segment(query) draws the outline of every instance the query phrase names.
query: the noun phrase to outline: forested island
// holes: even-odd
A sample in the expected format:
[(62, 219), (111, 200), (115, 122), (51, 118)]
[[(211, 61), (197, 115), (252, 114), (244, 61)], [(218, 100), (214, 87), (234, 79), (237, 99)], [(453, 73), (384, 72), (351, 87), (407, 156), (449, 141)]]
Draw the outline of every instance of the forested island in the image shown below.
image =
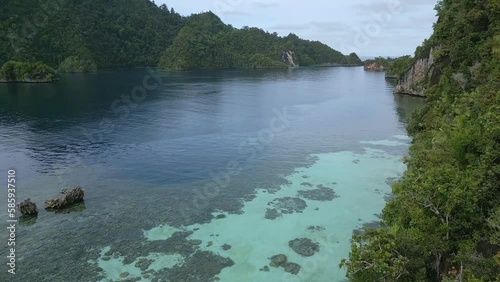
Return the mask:
[(387, 205), (382, 214), (382, 227), (354, 237), (350, 257), (341, 264), (347, 268), (348, 279), (355, 281), (500, 281), (500, 191), (500, 2), (495, 0), (481, 1), (455, 0), (443, 0), (435, 7), (440, 20), (435, 24), (433, 35), (416, 50), (412, 65), (400, 80), (399, 85), (404, 93), (413, 92), (427, 97), (426, 106), (412, 114), (408, 129), (413, 138), (410, 155), (406, 160), (408, 169), (401, 180), (393, 184), (394, 198)]
[[(245, 27), (241, 29), (225, 24), (213, 12), (208, 12), (184, 17), (165, 5), (157, 6), (149, 0), (130, 0), (125, 4), (119, 0), (103, 1), (81, 1), (71, 0), (47, 2), (37, 1), (27, 6), (15, 1), (9, 1), (4, 4), (0, 12), (0, 28), (5, 31), (0, 34), (0, 65), (10, 60), (29, 63), (41, 62), (61, 72), (86, 72), (101, 69), (133, 67), (158, 66), (165, 69), (184, 70), (226, 68), (283, 68), (301, 66), (330, 65), (363, 65), (357, 54), (344, 55), (320, 42), (304, 40), (293, 34), (284, 37), (256, 28)], [(34, 15), (44, 20), (34, 22), (19, 23), (18, 18), (30, 19)]]

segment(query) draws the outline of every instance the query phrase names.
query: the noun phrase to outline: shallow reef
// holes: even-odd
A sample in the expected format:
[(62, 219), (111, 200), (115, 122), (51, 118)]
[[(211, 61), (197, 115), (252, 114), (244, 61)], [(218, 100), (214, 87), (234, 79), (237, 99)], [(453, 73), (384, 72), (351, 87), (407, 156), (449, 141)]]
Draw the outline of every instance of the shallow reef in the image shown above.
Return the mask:
[(286, 197), (282, 198), (277, 198), (267, 204), (269, 205), (280, 211), (281, 213), (286, 214), (301, 213), (307, 206), (306, 202), (302, 199), (295, 197)]
[(326, 187), (322, 185), (318, 185), (316, 189), (308, 190), (304, 190), (298, 191), (299, 196), (300, 196), (309, 200), (320, 201), (331, 201), (339, 197), (332, 188)]
[(320, 248), (319, 244), (315, 242), (308, 238), (298, 238), (293, 240), (289, 241), (289, 247), (296, 252), (296, 253), (306, 257), (312, 256), (317, 252), (319, 252)]

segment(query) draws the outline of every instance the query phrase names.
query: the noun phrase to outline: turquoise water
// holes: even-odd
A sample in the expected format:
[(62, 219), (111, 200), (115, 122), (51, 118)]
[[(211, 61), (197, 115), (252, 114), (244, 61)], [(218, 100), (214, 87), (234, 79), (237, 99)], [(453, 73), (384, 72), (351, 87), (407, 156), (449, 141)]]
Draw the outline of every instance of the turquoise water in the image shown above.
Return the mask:
[[(375, 221), (390, 193), (390, 183), (406, 170), (400, 159), (406, 154), (410, 141), (404, 129), (409, 111), (423, 104), (421, 99), (392, 95), (392, 86), (384, 80), (383, 74), (365, 72), (360, 68), (319, 68), (282, 71), (213, 71), (174, 73), (140, 70), (128, 70), (64, 76), (55, 84), (34, 85), (22, 84), (0, 85), (0, 172), (15, 167), (18, 177), (18, 199), (31, 198), (41, 208), (45, 199), (56, 196), (60, 188), (81, 185), (86, 191), (85, 205), (69, 213), (55, 214), (41, 210), (36, 223), (18, 226), (17, 273), (13, 280), (2, 271), (0, 279), (11, 281), (158, 281), (222, 281), (344, 281), (345, 272), (337, 266), (348, 254), (353, 231)], [(312, 256), (301, 256), (288, 245), (295, 238), (309, 238), (320, 247)], [(281, 254), (301, 267), (297, 274), (287, 273), (283, 267), (265, 269), (271, 256)], [(159, 82), (155, 87), (148, 87), (144, 97), (130, 104), (123, 100), (144, 85), (145, 77), (149, 85)], [(0, 204), (2, 215), (6, 212), (6, 201)]]

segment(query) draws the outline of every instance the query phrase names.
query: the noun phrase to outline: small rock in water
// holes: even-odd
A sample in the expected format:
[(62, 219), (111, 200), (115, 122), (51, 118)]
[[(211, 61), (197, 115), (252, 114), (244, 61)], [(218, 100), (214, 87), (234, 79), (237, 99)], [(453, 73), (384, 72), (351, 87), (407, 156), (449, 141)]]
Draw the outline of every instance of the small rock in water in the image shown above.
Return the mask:
[(31, 202), (30, 198), (27, 199), (17, 205), (17, 208), (21, 213), (24, 216), (36, 217), (38, 215), (38, 211), (37, 207), (35, 203)]
[(226, 215), (224, 214), (220, 214), (216, 216), (216, 219), (221, 219), (226, 218)]
[(45, 205), (46, 209), (53, 210), (58, 210), (63, 209), (75, 203), (83, 202), (84, 198), (84, 192), (83, 188), (79, 187), (77, 187), (71, 190), (66, 189), (62, 189), (61, 192), (64, 195), (60, 198), (54, 199), (50, 199), (45, 201)]
[(209, 247), (213, 245), (213, 242), (212, 241), (208, 241), (207, 245), (205, 246), (208, 247)]
[(222, 245), (222, 249), (224, 250), (228, 250), (231, 249), (231, 245), (227, 244), (223, 244), (225, 245)]

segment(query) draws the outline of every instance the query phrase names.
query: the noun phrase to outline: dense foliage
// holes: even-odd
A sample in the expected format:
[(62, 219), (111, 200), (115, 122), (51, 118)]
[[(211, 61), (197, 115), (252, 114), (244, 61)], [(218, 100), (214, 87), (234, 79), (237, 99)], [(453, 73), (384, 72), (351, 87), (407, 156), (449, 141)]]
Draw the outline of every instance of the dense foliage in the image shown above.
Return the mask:
[(288, 68), (288, 61), (283, 60), (283, 51), (293, 51), (296, 55), (296, 64), (307, 66), (325, 64), (343, 64), (358, 65), (362, 63), (355, 53), (346, 56), (319, 42), (303, 40), (292, 34), (286, 37), (280, 37), (276, 34), (271, 34), (257, 28), (249, 28), (237, 29), (225, 24), (214, 14), (210, 12), (190, 16), (187, 20), (186, 25), (179, 33), (174, 42), (165, 52), (161, 59), (160, 64), (162, 68), (183, 70), (205, 68)]
[(413, 62), (413, 58), (410, 56), (403, 56), (394, 59), (390, 62), (386, 70), (386, 77), (390, 77), (399, 79), (403, 76), (406, 71), (410, 68)]
[(74, 56), (86, 61), (95, 62), (98, 68), (109, 68), (157, 65), (162, 52), (170, 45), (178, 32), (182, 27), (184, 20), (180, 15), (170, 10), (166, 6), (158, 7), (153, 3), (147, 0), (48, 0), (32, 1), (4, 0), (0, 12), (0, 30), (5, 31), (0, 33), (0, 62), (11, 60), (31, 62), (41, 61), (56, 69), (67, 57)]
[(433, 36), (417, 49), (416, 56), (424, 56), (432, 50), (435, 60), (434, 71), (436, 79), (426, 91), (427, 105), (413, 114), (408, 129), (414, 138), (407, 161), (408, 169), (402, 179), (393, 185), (394, 199), (388, 203), (383, 213), (381, 230), (367, 232), (354, 238), (350, 258), (341, 264), (347, 267), (348, 278), (352, 281), (500, 281), (500, 75), (500, 0), (443, 0), (436, 6), (440, 21), (435, 25)]
[(158, 7), (150, 0), (48, 0), (32, 1), (28, 4), (17, 0), (5, 0), (0, 11), (0, 29), (5, 32), (0, 33), (0, 63), (9, 60), (32, 62), (41, 61), (54, 68), (69, 72), (89, 71), (94, 69), (126, 67), (155, 66), (161, 61), (161, 67), (178, 69), (211, 68), (272, 67), (287, 67), (282, 58), (283, 51), (295, 51), (300, 65), (333, 64), (343, 64), (360, 65), (361, 61), (356, 54), (345, 56), (322, 43), (303, 40), (292, 34), (283, 38), (256, 28), (237, 29), (225, 24), (212, 13), (195, 14), (184, 18), (165, 5)]
[(62, 72), (73, 73), (77, 73), (95, 71), (97, 70), (97, 65), (92, 61), (88, 59), (81, 59), (75, 56), (71, 56), (67, 58), (59, 65), (59, 71)]
[(46, 65), (40, 62), (34, 63), (25, 63), (13, 61), (9, 61), (4, 64), (0, 70), (0, 80), (11, 82), (47, 81), (55, 80), (55, 73), (53, 69)]

